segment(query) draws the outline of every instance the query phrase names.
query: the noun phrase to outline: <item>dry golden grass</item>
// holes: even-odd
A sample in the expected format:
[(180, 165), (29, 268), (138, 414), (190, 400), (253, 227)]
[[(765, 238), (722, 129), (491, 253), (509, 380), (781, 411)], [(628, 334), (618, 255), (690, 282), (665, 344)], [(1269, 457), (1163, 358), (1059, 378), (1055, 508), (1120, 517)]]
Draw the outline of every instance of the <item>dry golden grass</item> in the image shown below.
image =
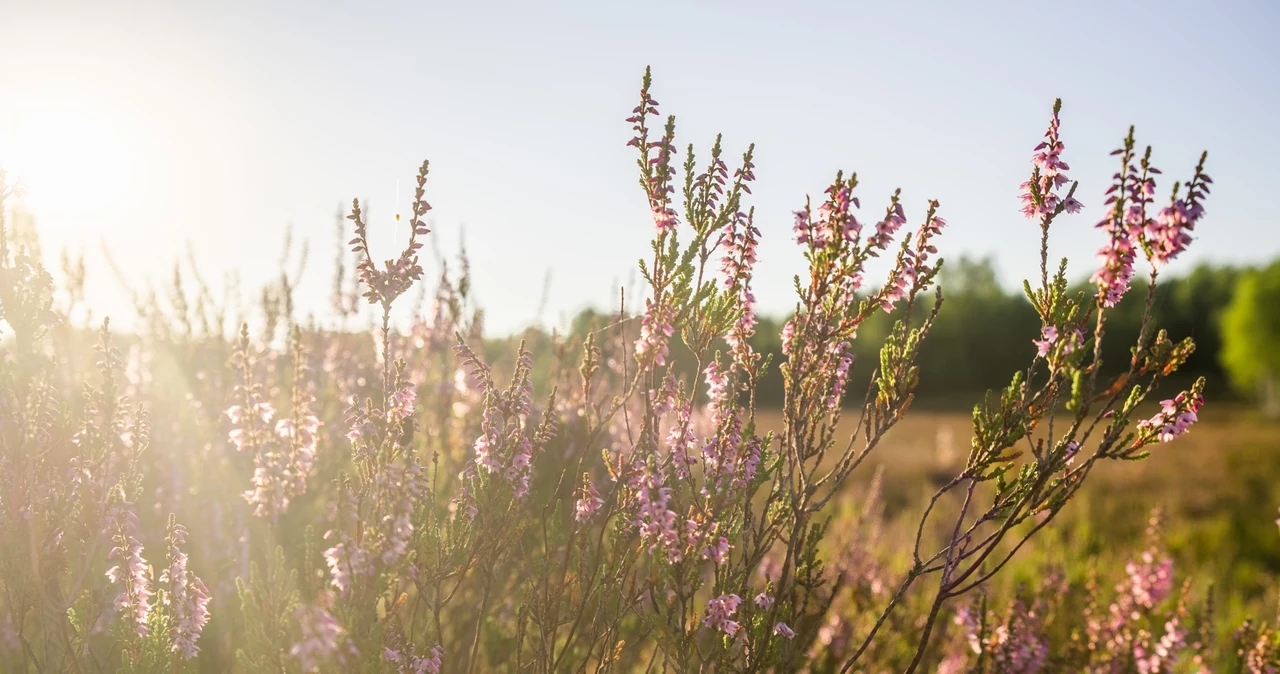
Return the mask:
[[(1243, 469), (1247, 474), (1249, 461), (1280, 465), (1280, 426), (1260, 420), (1249, 410), (1238, 406), (1209, 404), (1191, 432), (1167, 444), (1153, 446), (1148, 460), (1129, 462), (1106, 462), (1091, 475), (1092, 487), (1085, 493), (1090, 500), (1145, 501), (1194, 513), (1212, 511), (1215, 503), (1235, 490)], [(866, 468), (853, 476), (854, 484), (865, 483), (879, 466), (884, 472), (885, 495), (892, 506), (895, 501), (902, 505), (932, 491), (956, 473), (968, 453), (972, 419), (967, 412), (912, 411), (890, 431), (867, 459)], [(781, 410), (761, 410), (756, 421), (762, 431), (782, 430)], [(849, 433), (855, 428), (857, 410), (849, 410), (841, 426)], [(1271, 513), (1279, 503), (1268, 504)]]

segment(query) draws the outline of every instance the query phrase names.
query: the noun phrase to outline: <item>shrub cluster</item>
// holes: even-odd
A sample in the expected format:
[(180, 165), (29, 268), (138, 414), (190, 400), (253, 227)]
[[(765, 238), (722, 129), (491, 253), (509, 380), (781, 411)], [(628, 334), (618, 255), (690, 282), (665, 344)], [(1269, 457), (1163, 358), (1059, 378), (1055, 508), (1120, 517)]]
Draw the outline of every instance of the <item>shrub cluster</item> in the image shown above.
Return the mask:
[[(704, 158), (675, 144), (675, 117), (660, 117), (647, 72), (631, 123), (639, 177), (655, 225), (651, 251), (639, 264), (647, 289), (642, 316), (611, 315), (577, 343), (558, 342), (541, 364), (522, 345), (505, 369), (487, 363), (467, 275), (445, 273), (406, 331), (393, 326), (392, 309), (422, 283), (428, 163), (419, 170), (404, 251), (380, 266), (373, 262), (362, 204), (352, 203), (354, 278), (377, 318), (366, 332), (303, 323), (294, 316), (288, 277), (264, 291), (262, 325), (223, 335), (225, 314), (202, 283), (192, 299), (178, 287), (168, 313), (145, 309), (139, 339), (115, 339), (103, 322), (92, 359), (83, 334), (60, 323), (52, 277), (0, 227), (0, 315), (8, 331), (0, 382), (0, 658), (15, 671), (366, 671), (370, 672), (581, 671), (1170, 671), (1179, 657), (1210, 666), (1210, 649), (1190, 631), (1191, 612), (1174, 597), (1171, 570), (1156, 541), (1124, 570), (1114, 593), (1094, 582), (1081, 619), (1062, 580), (1052, 574), (1007, 607), (986, 604), (981, 590), (1038, 532), (1052, 525), (1100, 464), (1143, 459), (1153, 447), (1188, 431), (1202, 405), (1203, 380), (1165, 399), (1152, 417), (1136, 411), (1193, 351), (1154, 327), (1150, 309), (1159, 274), (1190, 243), (1212, 183), (1201, 159), (1186, 182), (1157, 198), (1158, 171), (1130, 131), (1116, 152), (1117, 172), (1099, 208), (1100, 265), (1085, 291), (1068, 287), (1066, 263), (1050, 266), (1048, 233), (1057, 218), (1086, 208), (1067, 174), (1057, 103), (1022, 190), (1022, 212), (1042, 230), (1040, 277), (1024, 288), (1038, 318), (1027, 362), (975, 406), (967, 460), (938, 487), (890, 563), (871, 494), (852, 517), (834, 517), (851, 480), (913, 404), (920, 376), (918, 361), (944, 307), (937, 244), (947, 224), (935, 200), (910, 213), (897, 192), (865, 216), (855, 174), (842, 172), (796, 212), (791, 232), (809, 270), (795, 279), (796, 311), (781, 329), (779, 362), (757, 353), (753, 272), (760, 233), (748, 203), (755, 180), (752, 147), (731, 167), (718, 137)], [(1127, 292), (1140, 262), (1149, 270), (1142, 324), (1116, 376), (1100, 376), (1108, 317)], [(1272, 631), (1245, 626), (1237, 659), (1262, 672), (1280, 664)], [(765, 430), (757, 422), (759, 382), (772, 371), (783, 380), (782, 426)], [(871, 363), (857, 363), (854, 345), (863, 323), (887, 312), (894, 318)], [(349, 326), (358, 302), (340, 276), (334, 301)], [(867, 283), (865, 265), (878, 256), (892, 261), (880, 284)], [(694, 367), (675, 367), (671, 343), (678, 338)], [(848, 391), (855, 366), (870, 372), (865, 390)]]

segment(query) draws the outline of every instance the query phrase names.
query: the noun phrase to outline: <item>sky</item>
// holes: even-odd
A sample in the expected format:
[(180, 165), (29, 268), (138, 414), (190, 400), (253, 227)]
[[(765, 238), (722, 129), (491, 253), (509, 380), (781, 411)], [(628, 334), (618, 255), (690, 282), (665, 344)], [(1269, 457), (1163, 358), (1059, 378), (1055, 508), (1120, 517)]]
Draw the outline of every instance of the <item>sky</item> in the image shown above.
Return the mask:
[(302, 311), (325, 314), (336, 251), (336, 211), (355, 197), (370, 201), (374, 258), (393, 258), (406, 231), (391, 215), (408, 210), (416, 166), (430, 158), (431, 244), (453, 257), (464, 239), (489, 333), (501, 334), (529, 324), (562, 325), (580, 308), (613, 306), (620, 286), (631, 286), (653, 228), (637, 178), (627, 122), (646, 64), (654, 69), (653, 95), (677, 121), (677, 144), (705, 152), (720, 132), (729, 158), (756, 144), (755, 220), (763, 233), (755, 289), (763, 313), (782, 314), (793, 306), (791, 279), (804, 263), (790, 236), (792, 212), (826, 187), (838, 169), (858, 172), (865, 219), (872, 222), (898, 186), (913, 226), (933, 198), (950, 224), (940, 243), (942, 257), (991, 255), (1009, 287), (1038, 274), (1038, 229), (1019, 214), (1018, 192), (1057, 96), (1063, 98), (1062, 133), (1085, 212), (1058, 221), (1050, 255), (1070, 258), (1073, 277), (1088, 276), (1102, 238), (1094, 228), (1115, 162), (1109, 155), (1133, 123), (1168, 181), (1187, 177), (1206, 148), (1215, 189), (1181, 270), (1199, 261), (1256, 263), (1280, 256), (1280, 221), (1275, 212), (1280, 98), (1280, 3), (1268, 2), (894, 2), (542, 2), (534, 3), (84, 2), (0, 0), (0, 165), (28, 182), (25, 207), (35, 214), (49, 261), (64, 247), (86, 256), (89, 303), (128, 325), (129, 303), (102, 258), (104, 242), (132, 285), (165, 284), (190, 245), (204, 276), (217, 280), (234, 271), (246, 293), (278, 275), (286, 229), (311, 250), (298, 290)]

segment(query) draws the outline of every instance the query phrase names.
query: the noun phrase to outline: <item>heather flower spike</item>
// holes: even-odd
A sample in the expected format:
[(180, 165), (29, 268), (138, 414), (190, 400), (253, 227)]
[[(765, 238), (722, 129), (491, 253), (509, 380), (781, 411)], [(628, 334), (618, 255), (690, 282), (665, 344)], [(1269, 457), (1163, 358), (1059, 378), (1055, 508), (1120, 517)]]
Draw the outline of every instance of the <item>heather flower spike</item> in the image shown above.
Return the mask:
[(180, 548), (186, 541), (186, 531), (171, 515), (169, 527), (168, 554), (168, 567), (161, 573), (160, 582), (168, 585), (168, 592), (165, 598), (166, 607), (171, 616), (170, 638), (172, 645), (171, 650), (186, 660), (192, 660), (200, 650), (196, 643), (210, 617), (208, 605), (211, 597), (203, 582), (187, 568), (187, 556)]
[(115, 610), (120, 618), (130, 625), (139, 637), (145, 637), (150, 633), (149, 619), (153, 608), (151, 599), (154, 595), (151, 584), (150, 567), (142, 555), (144, 546), (138, 541), (138, 519), (128, 503), (121, 503), (112, 508), (112, 539), (114, 546), (108, 555), (110, 559), (116, 560), (118, 564), (107, 570), (106, 575), (112, 584), (119, 586), (114, 604)]
[[(1078, 183), (1070, 181), (1066, 173), (1071, 167), (1061, 158), (1065, 147), (1059, 136), (1061, 99), (1056, 99), (1052, 115), (1044, 141), (1034, 148), (1032, 160), (1033, 166), (1031, 177), (1021, 185), (1022, 212), (1028, 218), (1040, 222), (1043, 228), (1047, 228), (1052, 219), (1063, 212), (1078, 213), (1084, 206), (1073, 197)], [(1060, 190), (1070, 182), (1070, 187), (1065, 197), (1060, 195)]]

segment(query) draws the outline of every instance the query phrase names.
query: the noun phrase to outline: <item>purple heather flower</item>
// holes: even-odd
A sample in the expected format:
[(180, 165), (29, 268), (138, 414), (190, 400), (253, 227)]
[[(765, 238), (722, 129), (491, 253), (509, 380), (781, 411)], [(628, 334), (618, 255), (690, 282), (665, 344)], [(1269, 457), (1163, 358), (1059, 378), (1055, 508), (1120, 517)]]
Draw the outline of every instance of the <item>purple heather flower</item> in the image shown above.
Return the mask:
[(765, 592), (761, 592), (753, 598), (753, 602), (761, 609), (767, 609), (771, 607), (774, 602), (773, 598)]
[(194, 658), (200, 649), (195, 645), (210, 616), (208, 605), (210, 598), (209, 592), (201, 580), (187, 569), (187, 556), (179, 547), (186, 542), (186, 529), (180, 525), (173, 524), (169, 533), (169, 566), (161, 573), (160, 582), (169, 584), (169, 592), (164, 599), (172, 614), (173, 621), (170, 628), (171, 650), (186, 660)]
[(1073, 329), (1064, 335), (1055, 326), (1047, 325), (1042, 328), (1042, 339), (1032, 341), (1037, 347), (1037, 355), (1042, 358), (1048, 357), (1054, 349), (1059, 347), (1063, 356), (1068, 355), (1076, 350), (1083, 342), (1083, 335), (1079, 329)]
[(840, 407), (849, 373), (854, 361), (854, 355), (848, 342), (832, 343), (829, 350), (832, 357), (837, 358), (834, 375), (832, 379), (832, 390), (826, 401), (826, 405), (829, 410), (834, 412)]
[(1127, 563), (1125, 570), (1129, 578), (1127, 590), (1137, 604), (1146, 608), (1152, 608), (1160, 604), (1171, 594), (1173, 585), (1173, 560), (1166, 557), (1157, 560), (1154, 551), (1148, 550), (1141, 555), (1140, 560)]
[(111, 517), (114, 529), (113, 538), (115, 545), (108, 555), (108, 559), (117, 559), (120, 563), (107, 571), (106, 576), (112, 584), (122, 586), (114, 602), (115, 611), (132, 623), (138, 636), (146, 637), (149, 632), (148, 621), (152, 608), (150, 601), (153, 595), (150, 585), (149, 568), (146, 560), (142, 557), (143, 547), (137, 539), (138, 519), (126, 502), (115, 507)]
[(946, 220), (935, 215), (938, 203), (933, 200), (925, 220), (918, 229), (911, 246), (904, 245), (899, 254), (894, 268), (882, 291), (880, 297), (882, 308), (887, 312), (892, 310), (896, 302), (918, 291), (921, 279), (926, 278), (933, 273), (933, 267), (929, 262), (929, 256), (938, 251), (931, 241), (947, 224)]
[(1057, 101), (1043, 142), (1037, 145), (1033, 152), (1033, 171), (1031, 177), (1021, 184), (1022, 213), (1029, 219), (1046, 222), (1060, 212), (1077, 213), (1084, 206), (1074, 197), (1061, 198), (1057, 192), (1071, 181), (1065, 173), (1070, 167), (1060, 158), (1065, 147), (1060, 139), (1059, 132), (1060, 121), (1059, 114), (1061, 101)]
[(589, 474), (583, 473), (583, 479), (582, 498), (578, 499), (575, 506), (575, 519), (579, 522), (583, 522), (587, 521), (602, 507), (604, 502), (590, 478)]
[(670, 311), (664, 307), (656, 307), (651, 300), (646, 300), (646, 313), (642, 321), (640, 335), (635, 345), (635, 351), (637, 359), (643, 368), (650, 369), (655, 366), (665, 366), (668, 353), (668, 342), (674, 333), (674, 329), (671, 323)]
[(1065, 462), (1068, 466), (1072, 464), (1076, 455), (1078, 454), (1080, 447), (1079, 443), (1075, 441), (1071, 441), (1066, 444)]
[(887, 210), (884, 219), (876, 223), (876, 231), (869, 241), (870, 246), (875, 249), (885, 250), (892, 241), (895, 234), (907, 221), (905, 216), (904, 209), (895, 196)]
[(721, 369), (713, 359), (704, 370), (704, 374), (707, 384), (708, 403), (707, 408), (713, 419), (713, 424), (718, 424), (719, 412), (729, 400), (729, 372)]
[[(732, 547), (726, 537), (722, 536), (718, 538), (716, 543), (705, 550), (703, 554), (703, 559), (710, 559), (715, 565), (719, 566), (725, 564), (728, 560), (728, 555), (731, 548)], [(717, 526), (713, 526), (713, 531), (716, 527)]]
[(793, 630), (784, 622), (778, 622), (773, 629), (773, 634), (782, 636), (789, 640), (794, 638), (795, 634)]
[(1042, 328), (1042, 340), (1032, 340), (1037, 347), (1037, 353), (1039, 357), (1046, 357), (1058, 339), (1058, 335), (1057, 328), (1051, 325), (1047, 325)]
[(1201, 202), (1208, 194), (1211, 178), (1203, 173), (1204, 155), (1192, 179), (1188, 182), (1185, 197), (1179, 198), (1176, 185), (1170, 205), (1160, 211), (1154, 219), (1146, 223), (1143, 234), (1150, 250), (1152, 264), (1157, 267), (1164, 265), (1186, 249), (1192, 240), (1189, 232), (1194, 231), (1196, 225), (1205, 212)]
[(1161, 401), (1162, 410), (1150, 419), (1139, 421), (1138, 428), (1143, 437), (1156, 439), (1160, 442), (1167, 442), (1187, 432), (1198, 419), (1197, 413), (1203, 404), (1203, 397), (1197, 392), (1184, 391), (1174, 399)]
[(731, 637), (735, 636), (740, 628), (739, 624), (731, 619), (741, 602), (740, 598), (737, 594), (720, 595), (710, 600), (706, 607), (706, 614), (703, 620), (704, 625), (718, 630)]
[(756, 250), (760, 231), (753, 225), (751, 216), (738, 213), (730, 222), (724, 235), (726, 250), (722, 263), (722, 270), (725, 276), (724, 285), (727, 291), (735, 292), (739, 317), (724, 337), (730, 346), (736, 362), (744, 367), (756, 358), (748, 341), (753, 336), (756, 323), (755, 298), (751, 288), (752, 271), (756, 260)]
[(1113, 209), (1097, 226), (1108, 234), (1107, 242), (1097, 255), (1101, 266), (1090, 279), (1098, 286), (1100, 300), (1104, 307), (1112, 307), (1119, 303), (1128, 290), (1134, 272), (1135, 248), (1130, 232), (1124, 223), (1116, 217)]
[(676, 477), (684, 479), (690, 476), (689, 466), (694, 465), (697, 460), (691, 451), (697, 439), (692, 427), (692, 401), (688, 401), (680, 406), (678, 414), (670, 429), (667, 440), (671, 451), (673, 467)]
[(344, 597), (351, 588), (353, 577), (357, 575), (366, 575), (373, 570), (369, 562), (369, 555), (365, 550), (358, 546), (345, 534), (330, 530), (324, 536), (325, 540), (330, 540), (336, 537), (341, 541), (322, 552), (330, 572), (330, 581), (333, 586)]
[(656, 552), (660, 547), (666, 551), (668, 561), (674, 564), (680, 562), (684, 556), (683, 546), (676, 526), (677, 514), (668, 508), (672, 495), (672, 489), (664, 486), (660, 475), (654, 475), (646, 466), (639, 476), (636, 488), (637, 506), (635, 524), (642, 541), (647, 544), (650, 552)]
[(348, 658), (357, 654), (355, 649), (346, 636), (346, 630), (328, 610), (332, 606), (333, 598), (331, 593), (322, 592), (314, 603), (300, 604), (295, 612), (295, 617), (299, 622), (302, 639), (290, 647), (289, 655), (297, 660), (304, 671), (312, 672), (321, 671), (321, 667), (334, 664), (345, 665)]
[(396, 665), (396, 671), (402, 674), (439, 674), (443, 664), (444, 650), (437, 644), (430, 649), (427, 656), (419, 656), (414, 653), (411, 645), (406, 652), (388, 647), (383, 649), (383, 660)]

